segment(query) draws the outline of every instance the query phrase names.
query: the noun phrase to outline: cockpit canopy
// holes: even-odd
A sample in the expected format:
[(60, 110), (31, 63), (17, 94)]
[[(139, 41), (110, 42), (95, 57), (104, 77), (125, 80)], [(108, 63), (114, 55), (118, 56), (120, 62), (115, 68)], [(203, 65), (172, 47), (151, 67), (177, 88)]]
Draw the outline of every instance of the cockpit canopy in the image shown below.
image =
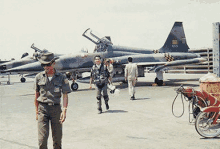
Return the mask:
[(44, 49), (40, 52), (43, 53), (47, 53), (50, 52), (46, 49)]
[(91, 41), (95, 44), (96, 44), (96, 46), (94, 50), (94, 53), (99, 52), (104, 52), (106, 51), (108, 46), (111, 45), (113, 45), (112, 41), (111, 43), (111, 38), (108, 36), (101, 36), (97, 33), (93, 31), (90, 28), (86, 30), (83, 34), (83, 36), (87, 38), (87, 39)]

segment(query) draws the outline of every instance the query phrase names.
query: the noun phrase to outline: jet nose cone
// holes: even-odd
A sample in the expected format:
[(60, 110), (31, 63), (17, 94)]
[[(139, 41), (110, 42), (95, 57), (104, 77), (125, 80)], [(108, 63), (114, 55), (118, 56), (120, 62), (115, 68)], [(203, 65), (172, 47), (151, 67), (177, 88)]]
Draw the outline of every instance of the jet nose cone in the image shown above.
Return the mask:
[(22, 73), (29, 72), (34, 72), (41, 71), (44, 69), (40, 66), (42, 65), (38, 62), (37, 62), (33, 64), (31, 63), (32, 64), (28, 64), (21, 66), (15, 68), (9, 69), (3, 72), (24, 72)]

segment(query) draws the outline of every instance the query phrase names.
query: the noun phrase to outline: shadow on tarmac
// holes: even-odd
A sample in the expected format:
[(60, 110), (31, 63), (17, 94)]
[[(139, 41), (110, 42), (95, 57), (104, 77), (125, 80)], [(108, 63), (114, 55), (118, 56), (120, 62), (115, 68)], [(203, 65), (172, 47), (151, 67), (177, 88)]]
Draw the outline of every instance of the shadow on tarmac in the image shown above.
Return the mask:
[(109, 110), (107, 111), (102, 112), (105, 113), (125, 113), (129, 111), (119, 110)]
[[(200, 80), (198, 79), (169, 79), (166, 81), (164, 81), (165, 85), (161, 86), (155, 86), (157, 87), (161, 87), (172, 86), (170, 87), (174, 86), (173, 87), (182, 85), (185, 86), (189, 86), (194, 87), (198, 86), (199, 83), (199, 81), (197, 85), (196, 83), (195, 85), (195, 82), (190, 83), (189, 81), (198, 81)], [(138, 81), (135, 86), (136, 87), (151, 86), (152, 86), (153, 83), (154, 85), (154, 82), (140, 82)], [(128, 86), (128, 84), (126, 83), (121, 83), (120, 85), (116, 85), (116, 88), (121, 89), (127, 88)]]
[[(84, 89), (78, 89), (77, 91), (84, 91), (95, 90), (95, 88), (89, 89), (91, 88), (88, 88)], [(74, 92), (75, 92), (75, 91), (71, 91)]]
[(192, 79), (167, 79), (167, 80), (176, 82), (189, 81), (199, 81), (199, 78), (194, 78)]
[(216, 137), (212, 138), (199, 138), (202, 140), (213, 140), (220, 139), (220, 137)]
[(30, 83), (35, 81), (28, 81), (21, 83), (23, 82), (10, 82), (10, 84), (7, 84), (7, 81), (0, 81), (1, 82), (0, 85), (8, 85), (21, 84)]
[(29, 94), (19, 95), (22, 96), (31, 96), (35, 95), (34, 92), (33, 94)]
[[(193, 87), (198, 86), (198, 85), (199, 83), (199, 79), (168, 79), (168, 81), (163, 82), (167, 85), (164, 86), (181, 86), (179, 85), (188, 86), (192, 86)], [(194, 81), (194, 82), (190, 83), (189, 81)], [(198, 81), (197, 83), (198, 83), (197, 85), (195, 82), (196, 81)]]
[(151, 98), (135, 98), (135, 100), (144, 100), (149, 99)]

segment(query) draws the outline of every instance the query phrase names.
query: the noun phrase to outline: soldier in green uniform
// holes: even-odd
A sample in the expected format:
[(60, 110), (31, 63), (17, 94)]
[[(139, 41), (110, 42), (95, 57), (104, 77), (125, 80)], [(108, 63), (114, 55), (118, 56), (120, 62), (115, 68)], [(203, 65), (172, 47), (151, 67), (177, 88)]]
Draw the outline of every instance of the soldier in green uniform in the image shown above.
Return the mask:
[[(52, 132), (53, 144), (53, 148), (54, 148), (58, 149), (62, 147), (61, 143), (62, 135), (62, 123), (65, 122), (68, 103), (68, 96), (67, 94), (71, 92), (68, 79), (62, 74), (56, 71), (54, 68), (56, 58), (55, 58), (53, 53), (44, 53), (39, 60), (39, 61), (44, 69), (44, 71), (39, 73), (36, 75), (34, 87), (35, 87), (35, 100), (36, 114), (36, 118), (38, 121), (38, 132), (39, 148), (42, 149), (47, 149), (47, 142), (49, 134), (49, 123), (50, 121)], [(61, 93), (63, 96), (63, 110), (61, 110), (61, 104), (60, 106), (61, 97)]]

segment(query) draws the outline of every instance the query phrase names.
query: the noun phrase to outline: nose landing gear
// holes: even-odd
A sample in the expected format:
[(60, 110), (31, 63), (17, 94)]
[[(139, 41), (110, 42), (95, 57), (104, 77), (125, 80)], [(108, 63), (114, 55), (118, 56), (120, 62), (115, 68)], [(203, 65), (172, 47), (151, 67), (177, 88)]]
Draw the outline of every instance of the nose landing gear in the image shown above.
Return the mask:
[(23, 76), (20, 80), (22, 83), (26, 82), (26, 80)]

